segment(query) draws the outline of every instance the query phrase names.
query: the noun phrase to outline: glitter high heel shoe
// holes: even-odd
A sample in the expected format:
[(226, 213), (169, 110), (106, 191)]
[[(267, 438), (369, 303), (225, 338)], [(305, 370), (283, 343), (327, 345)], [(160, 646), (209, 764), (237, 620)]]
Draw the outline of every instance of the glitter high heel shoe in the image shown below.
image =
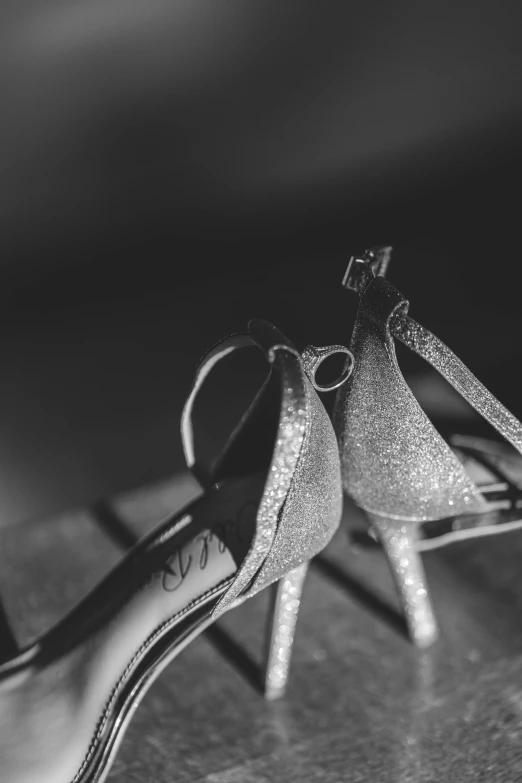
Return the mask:
[[(488, 444), (467, 438), (454, 439), (454, 450), (441, 438), (419, 405), (405, 381), (397, 363), (394, 340), (398, 339), (432, 365), (518, 452), (522, 453), (522, 424), (502, 406), (445, 345), (408, 315), (408, 301), (384, 278), (390, 260), (391, 248), (377, 248), (351, 259), (342, 285), (360, 295), (360, 302), (351, 344), (355, 362), (350, 381), (337, 393), (334, 422), (339, 442), (344, 489), (365, 512), (373, 535), (379, 539), (387, 555), (412, 639), (420, 647), (429, 646), (437, 636), (437, 629), (419, 552), (460, 538), (484, 535), (521, 526), (521, 492), (495, 459)], [(472, 477), (470, 462), (490, 466), (485, 480), (479, 487)]]
[[(301, 593), (308, 561), (328, 543), (340, 520), (342, 500), (339, 457), (333, 427), (304, 369), (298, 352), (279, 331), (265, 322), (253, 321), (247, 334), (233, 336), (216, 345), (204, 358), (182, 416), (182, 436), (188, 464), (204, 484), (204, 495), (143, 538), (111, 573), (71, 614), (29, 648), (0, 667), (0, 780), (12, 783), (98, 783), (105, 779), (125, 729), (140, 699), (164, 667), (187, 645), (220, 616), (271, 584), (275, 591), (264, 682), (266, 698), (281, 697), (286, 683)], [(192, 405), (201, 385), (214, 365), (233, 350), (250, 344), (259, 347), (271, 366), (269, 376), (211, 472), (202, 470), (192, 426)]]

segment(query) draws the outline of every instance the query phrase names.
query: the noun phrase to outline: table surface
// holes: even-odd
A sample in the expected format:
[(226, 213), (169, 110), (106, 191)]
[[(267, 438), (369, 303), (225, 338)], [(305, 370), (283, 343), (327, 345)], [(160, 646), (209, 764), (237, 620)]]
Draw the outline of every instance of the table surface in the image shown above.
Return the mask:
[[(341, 528), (326, 551), (315, 561), (306, 584), (287, 698), (267, 704), (249, 681), (255, 675), (267, 601), (263, 593), (227, 615), (180, 654), (149, 690), (129, 727), (108, 780), (114, 783), (265, 783), (269, 781), (335, 783), (339, 781), (404, 783), (485, 781), (497, 783), (522, 779), (522, 581), (518, 578), (522, 543), (522, 530), (463, 542), (423, 555), (442, 632), (441, 639), (427, 651), (417, 652), (406, 638), (383, 555), (378, 548), (348, 547), (346, 533)], [(195, 483), (183, 475), (92, 507), (48, 519), (39, 519), (0, 530), (0, 584), (3, 607), (18, 644), (26, 644), (54, 624), (113, 566), (133, 539), (196, 494)], [(5, 654), (12, 640), (4, 628), (0, 636)], [(354, 508), (345, 509), (349, 524), (354, 523)]]

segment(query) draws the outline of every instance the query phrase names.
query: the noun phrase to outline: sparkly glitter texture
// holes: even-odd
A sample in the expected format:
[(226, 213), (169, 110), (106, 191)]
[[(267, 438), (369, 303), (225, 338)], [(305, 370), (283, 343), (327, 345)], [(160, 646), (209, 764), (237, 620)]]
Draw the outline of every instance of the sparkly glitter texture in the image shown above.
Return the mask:
[(335, 422), (340, 447), (343, 484), (346, 491), (364, 509), (387, 517), (413, 521), (436, 519), (463, 513), (477, 513), (485, 510), (486, 503), (459, 461), (431, 424), (407, 385), (398, 367), (393, 340), (389, 330), (389, 317), (407, 304), (399, 292), (383, 278), (376, 278), (369, 283), (362, 295), (351, 346), (355, 359), (355, 366), (351, 378), (339, 391), (336, 403)]
[(259, 575), (260, 585), (269, 584), (285, 573), (321, 551), (329, 541), (338, 526), (342, 511), (342, 495), (339, 454), (332, 424), (322, 404), (307, 378), (305, 380), (307, 420), (306, 435), (290, 489), (281, 513), (274, 544)]
[(267, 651), (264, 688), (265, 692), (265, 699), (272, 700), (279, 698), (284, 692), (287, 681), (298, 614), (304, 583), (309, 563), (304, 563), (291, 571), (274, 586), (274, 601), (271, 622), (268, 630)]
[(262, 498), (258, 509), (256, 529), (251, 547), (232, 584), (214, 610), (215, 617), (232, 606), (237, 599), (250, 597), (315, 555), (327, 544), (338, 526), (342, 511), (342, 494), (338, 448), (332, 425), (324, 408), (304, 371), (298, 352), (276, 329), (262, 322), (253, 321), (250, 326), (252, 338), (266, 353), (281, 378), (281, 407), (276, 442)]
[(408, 316), (397, 312), (391, 321), (390, 327), (394, 336), (398, 338), (427, 361), (444, 376), (449, 383), (510, 443), (522, 454), (522, 425), (482, 384), (442, 341)]
[[(270, 355), (281, 375), (282, 395), (281, 411), (275, 447), (263, 494), (257, 515), (256, 529), (249, 553), (240, 567), (233, 583), (218, 604), (214, 611), (215, 616), (230, 608), (231, 604), (244, 592), (251, 581), (254, 581), (245, 595), (249, 597), (270, 583), (260, 579), (258, 572), (263, 564), (272, 546), (276, 532), (279, 515), (293, 481), (295, 470), (307, 428), (307, 407), (305, 387), (305, 378), (301, 368), (299, 357), (294, 351), (283, 346), (275, 346)], [(277, 573), (278, 579), (285, 571)]]
[(455, 455), (437, 433), (413, 396), (398, 367), (393, 337), (398, 338), (436, 368), (473, 407), (522, 453), (522, 425), (487, 390), (441, 341), (406, 315), (408, 304), (397, 290), (382, 278), (373, 278), (370, 268), (365, 265), (366, 275), (351, 346), (355, 359), (355, 368), (349, 383), (339, 391), (336, 402), (335, 422), (340, 448), (344, 488), (366, 512), (370, 523), (385, 548), (412, 638), (418, 646), (428, 646), (436, 637), (437, 631), (420, 557), (416, 548), (420, 522), (488, 511), (487, 503)]
[[(236, 335), (218, 344), (206, 356), (196, 375), (196, 381), (183, 412), (182, 423), (182, 436), (189, 466), (210, 485), (214, 482), (213, 475), (205, 476), (197, 461), (192, 428), (192, 406), (201, 384), (217, 361), (234, 349), (253, 344), (262, 350), (280, 377), (281, 399), (276, 440), (256, 518), (256, 530), (248, 553), (227, 590), (211, 612), (215, 618), (271, 584), (278, 582), (266, 674), (267, 698), (275, 698), (282, 694), (286, 682), (301, 591), (308, 561), (328, 543), (339, 524), (342, 511), (342, 493), (339, 452), (333, 426), (304, 369), (298, 352), (274, 326), (262, 321), (251, 321), (248, 334)], [(233, 437), (237, 441), (248, 428), (248, 418), (255, 410), (255, 403), (241, 422)]]
[(369, 522), (376, 532), (384, 547), (401, 602), (411, 638), (418, 647), (428, 647), (437, 637), (437, 627), (427, 589), (421, 557), (415, 549), (415, 539), (418, 526), (384, 517), (368, 514)]

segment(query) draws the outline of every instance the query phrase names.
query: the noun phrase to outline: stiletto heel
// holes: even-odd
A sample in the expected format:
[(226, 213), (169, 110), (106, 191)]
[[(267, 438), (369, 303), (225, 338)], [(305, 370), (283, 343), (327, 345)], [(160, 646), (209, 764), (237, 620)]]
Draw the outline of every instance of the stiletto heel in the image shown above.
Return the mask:
[(271, 587), (271, 603), (269, 621), (267, 625), (266, 640), (266, 654), (264, 680), (264, 695), (267, 700), (274, 700), (280, 698), (285, 692), (291, 660), (297, 621), (305, 579), (310, 562), (306, 562), (291, 571)]
[(375, 532), (386, 554), (411, 639), (420, 648), (427, 647), (435, 641), (438, 635), (438, 630), (426, 584), (426, 579), (420, 554), (416, 550), (418, 535), (417, 527), (401, 520), (391, 519), (371, 513), (367, 513), (368, 521)]
[[(218, 344), (204, 357), (182, 415), (182, 438), (187, 464), (203, 485), (202, 495), (178, 514), (173, 515), (131, 548), (127, 555), (85, 600), (41, 639), (0, 666), (0, 780), (15, 783), (99, 783), (105, 779), (132, 714), (152, 682), (176, 655), (222, 614), (278, 581), (264, 688), (268, 698), (277, 698), (285, 689), (306, 563), (327, 545), (340, 522), (342, 502), (339, 455), (333, 427), (296, 349), (276, 328), (262, 321), (251, 321), (247, 334), (234, 335)], [(233, 351), (251, 345), (261, 350), (271, 370), (261, 390), (233, 433), (219, 458), (212, 465), (203, 465), (192, 425), (193, 404), (202, 384), (216, 363)]]
[[(408, 315), (409, 302), (385, 278), (391, 255), (391, 247), (373, 249), (351, 259), (343, 281), (345, 287), (360, 294), (359, 307), (350, 347), (355, 360), (353, 374), (336, 397), (334, 421), (339, 444), (344, 490), (369, 517), (389, 560), (412, 639), (417, 646), (428, 646), (438, 635), (419, 552), (459, 540), (498, 533), (521, 525), (522, 491), (509, 477), (509, 464), (495, 448), (468, 438), (455, 441), (453, 449), (442, 438), (421, 408), (401, 373), (395, 353), (395, 341), (399, 340), (435, 368), (518, 452), (522, 455), (522, 425), (478, 380), (442, 342)], [(473, 459), (476, 466), (489, 466), (490, 479), (477, 484), (471, 469)]]

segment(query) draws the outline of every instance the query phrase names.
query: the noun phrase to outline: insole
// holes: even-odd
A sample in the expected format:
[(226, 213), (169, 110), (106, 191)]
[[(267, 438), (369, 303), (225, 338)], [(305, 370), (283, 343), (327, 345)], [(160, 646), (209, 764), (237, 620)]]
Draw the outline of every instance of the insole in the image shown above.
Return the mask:
[(225, 584), (231, 580), (248, 551), (255, 529), (256, 514), (264, 486), (264, 477), (260, 475), (226, 483), (210, 491), (174, 518), (168, 520), (135, 546), (106, 579), (56, 628), (18, 658), (0, 667), (0, 779), (16, 783), (70, 783), (81, 764), (95, 735), (116, 686), (129, 676), (154, 637), (167, 624), (172, 628), (172, 618), (180, 622), (197, 608), (203, 597), (219, 597)]

